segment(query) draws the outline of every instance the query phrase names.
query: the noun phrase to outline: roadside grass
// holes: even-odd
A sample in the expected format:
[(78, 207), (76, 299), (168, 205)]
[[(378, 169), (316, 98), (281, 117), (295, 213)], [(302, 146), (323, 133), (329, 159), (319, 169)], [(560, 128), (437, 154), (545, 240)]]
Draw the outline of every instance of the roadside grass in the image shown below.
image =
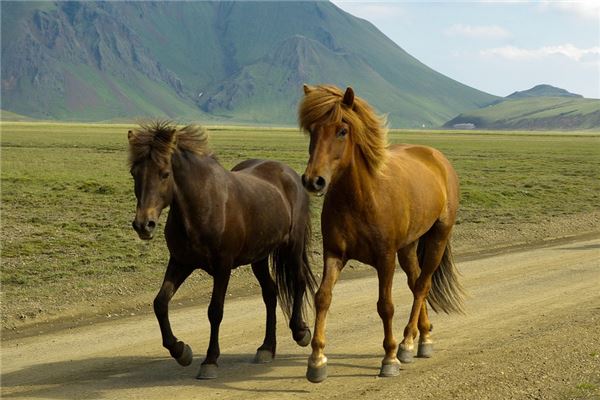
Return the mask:
[(572, 388), (563, 390), (561, 394), (560, 398), (566, 400), (575, 400), (596, 399), (600, 398), (599, 384), (585, 381), (579, 383)]
[[(141, 242), (130, 226), (135, 210), (135, 199), (127, 164), (127, 130), (134, 126), (129, 124), (75, 124), (20, 122), (1, 122), (1, 187), (2, 327), (14, 327), (16, 321), (36, 319), (40, 314), (57, 314), (68, 312), (73, 304), (105, 304), (118, 296), (123, 304), (140, 294), (150, 299), (158, 289), (168, 257), (161, 230), (152, 242)], [(541, 134), (438, 131), (434, 132), (391, 131), (390, 142), (420, 143), (433, 146), (443, 151), (455, 166), (461, 179), (462, 199), (458, 231), (463, 223), (492, 230), (501, 225), (512, 227), (525, 223), (535, 223), (598, 210), (600, 203), (600, 133), (570, 134)], [(271, 158), (285, 162), (299, 172), (303, 171), (307, 160), (308, 139), (295, 128), (256, 128), (220, 126), (210, 128), (210, 144), (222, 164), (228, 168), (247, 158)], [(317, 258), (321, 240), (318, 220), (322, 199), (313, 198), (311, 206), (313, 214), (313, 247)], [(239, 273), (245, 284), (256, 284), (250, 272), (246, 269)], [(207, 274), (194, 274), (187, 285), (209, 280)], [(158, 224), (164, 227), (165, 213)]]

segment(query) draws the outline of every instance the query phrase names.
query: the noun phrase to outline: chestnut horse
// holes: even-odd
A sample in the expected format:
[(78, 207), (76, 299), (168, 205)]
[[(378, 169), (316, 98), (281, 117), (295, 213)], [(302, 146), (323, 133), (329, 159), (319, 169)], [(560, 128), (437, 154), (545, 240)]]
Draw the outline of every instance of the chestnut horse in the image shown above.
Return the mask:
[[(300, 346), (307, 346), (310, 341), (311, 333), (303, 319), (304, 299), (307, 287), (314, 294), (315, 280), (308, 263), (307, 248), (310, 238), (310, 221), (308, 196), (302, 186), (299, 175), (289, 167), (279, 162), (260, 160), (248, 160), (236, 165), (231, 171), (225, 170), (208, 150), (206, 131), (197, 126), (187, 126), (180, 129), (168, 122), (157, 121), (129, 132), (129, 158), (137, 202), (137, 211), (132, 225), (142, 240), (152, 239), (162, 209), (171, 206), (165, 228), (165, 235), (170, 257), (162, 286), (154, 301), (154, 310), (160, 326), (164, 346), (181, 365), (188, 366), (193, 358), (191, 348), (173, 335), (168, 316), (168, 306), (171, 299), (184, 280), (198, 267), (213, 276), (213, 290), (208, 312), (211, 328), (209, 346), (198, 375), (200, 379), (216, 378), (217, 374), (217, 360), (220, 354), (218, 337), (226, 292), (232, 269), (245, 264), (251, 264), (253, 272), (260, 284), (266, 309), (266, 331), (263, 343), (258, 349), (255, 358), (255, 362), (269, 362), (276, 354), (276, 305), (278, 296), (295, 340)], [(269, 256), (272, 260), (275, 282), (269, 271)]]
[[(418, 356), (430, 357), (432, 353), (431, 327), (426, 308), (426, 299), (435, 311), (462, 312), (462, 289), (452, 262), (449, 239), (456, 217), (459, 200), (459, 187), (457, 175), (447, 159), (438, 151), (430, 147), (411, 145), (388, 145), (385, 119), (376, 115), (365, 101), (355, 96), (351, 87), (344, 92), (333, 86), (304, 86), (305, 95), (299, 106), (299, 124), (310, 136), (309, 161), (302, 179), (307, 190), (318, 195), (325, 195), (321, 218), (324, 264), (323, 277), (315, 298), (316, 317), (312, 342), (312, 353), (308, 362), (307, 378), (314, 383), (326, 379), (327, 358), (324, 354), (326, 315), (331, 302), (333, 286), (349, 258), (374, 266), (379, 278), (379, 294), (377, 310), (383, 322), (385, 354), (379, 376), (394, 376), (399, 374), (400, 362), (412, 362), (414, 347), (413, 342), (419, 332)], [(408, 284), (415, 297), (402, 343), (398, 346), (392, 327), (393, 314), (392, 287), (396, 257), (408, 277)]]

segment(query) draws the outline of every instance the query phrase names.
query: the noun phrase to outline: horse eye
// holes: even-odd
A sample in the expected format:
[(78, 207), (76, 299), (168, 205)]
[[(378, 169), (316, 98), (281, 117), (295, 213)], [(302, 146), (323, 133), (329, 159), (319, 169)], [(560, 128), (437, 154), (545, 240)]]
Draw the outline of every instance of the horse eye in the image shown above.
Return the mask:
[(166, 171), (167, 172), (162, 172), (160, 175), (161, 179), (166, 179), (170, 176), (170, 172)]
[(347, 132), (347, 130), (346, 128), (342, 128), (337, 132), (336, 137), (341, 138), (345, 136), (346, 136)]

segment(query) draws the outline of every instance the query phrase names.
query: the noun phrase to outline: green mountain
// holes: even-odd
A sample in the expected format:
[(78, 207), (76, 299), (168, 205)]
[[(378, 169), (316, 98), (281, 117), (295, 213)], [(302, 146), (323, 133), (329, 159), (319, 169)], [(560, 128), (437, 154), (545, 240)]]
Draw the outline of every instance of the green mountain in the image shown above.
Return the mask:
[(4, 110), (0, 109), (0, 121), (31, 121), (32, 119), (26, 116), (21, 115), (19, 114)]
[(518, 99), (532, 97), (564, 97), (583, 98), (583, 96), (569, 92), (567, 90), (555, 87), (550, 85), (545, 84), (541, 84), (533, 87), (533, 88), (523, 91), (517, 91), (507, 96), (506, 95), (506, 99)]
[(541, 130), (565, 130), (600, 129), (600, 100), (574, 97), (545, 97), (527, 97), (514, 100), (508, 100), (483, 108), (463, 113), (443, 125), (448, 128), (466, 126), (460, 124), (473, 124), (475, 128), (482, 129)]
[(332, 83), (342, 87), (352, 85), (358, 94), (368, 100), (381, 112), (389, 113), (390, 122), (396, 127), (437, 126), (462, 111), (490, 104), (497, 98), (450, 79), (427, 67), (404, 51), (367, 21), (354, 17), (328, 2), (18, 2), (2, 1), (1, 6), (2, 52), (2, 109), (37, 118), (69, 120), (106, 120), (148, 116), (212, 122), (225, 122), (294, 124), (302, 83)]

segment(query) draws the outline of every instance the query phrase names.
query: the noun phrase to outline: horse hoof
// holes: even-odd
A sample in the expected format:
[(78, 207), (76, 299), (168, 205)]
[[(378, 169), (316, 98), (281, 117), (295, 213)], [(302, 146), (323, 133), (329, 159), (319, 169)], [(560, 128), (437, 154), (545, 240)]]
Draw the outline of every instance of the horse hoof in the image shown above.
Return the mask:
[(304, 336), (299, 340), (296, 341), (299, 346), (304, 347), (308, 346), (310, 344), (312, 336), (311, 333), (310, 329), (306, 329)]
[(273, 360), (274, 357), (272, 351), (264, 349), (258, 349), (256, 353), (254, 360), (254, 363), (260, 364), (269, 363)]
[(185, 344), (181, 356), (180, 356), (175, 360), (182, 366), (188, 366), (192, 363), (193, 359), (193, 353), (191, 348), (189, 345)]
[(205, 380), (206, 379), (213, 379), (217, 378), (217, 368), (218, 368), (216, 364), (202, 364), (196, 378), (199, 379)]
[(400, 348), (397, 355), (400, 362), (406, 364), (414, 362), (413, 357), (413, 351), (411, 350), (407, 350)]
[(417, 356), (417, 357), (422, 358), (430, 358), (433, 354), (433, 343), (419, 343), (418, 347)]
[(400, 373), (401, 365), (399, 361), (394, 362), (386, 364), (382, 363), (379, 376), (382, 377), (391, 377), (398, 376)]
[(327, 378), (327, 364), (325, 364), (319, 367), (314, 367), (308, 366), (307, 370), (306, 377), (310, 382), (315, 383), (319, 383), (323, 381)]

